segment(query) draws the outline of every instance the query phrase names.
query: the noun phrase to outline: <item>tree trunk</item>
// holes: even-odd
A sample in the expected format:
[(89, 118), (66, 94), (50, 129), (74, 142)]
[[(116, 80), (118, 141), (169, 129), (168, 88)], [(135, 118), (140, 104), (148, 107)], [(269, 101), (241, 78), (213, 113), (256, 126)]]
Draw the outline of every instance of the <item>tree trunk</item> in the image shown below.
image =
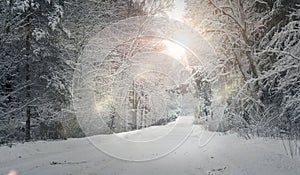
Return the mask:
[[(30, 27), (30, 16), (28, 16), (26, 20), (27, 24), (26, 30), (26, 49), (27, 53), (26, 57), (25, 74), (26, 83), (30, 83), (30, 34), (31, 36)], [(26, 111), (26, 119), (25, 136), (25, 140), (28, 141), (31, 139), (31, 132), (30, 134), (31, 128), (31, 113), (30, 104), (28, 104)], [(26, 100), (28, 100), (29, 101), (31, 97), (30, 90), (31, 92), (31, 87), (29, 84), (26, 88)]]

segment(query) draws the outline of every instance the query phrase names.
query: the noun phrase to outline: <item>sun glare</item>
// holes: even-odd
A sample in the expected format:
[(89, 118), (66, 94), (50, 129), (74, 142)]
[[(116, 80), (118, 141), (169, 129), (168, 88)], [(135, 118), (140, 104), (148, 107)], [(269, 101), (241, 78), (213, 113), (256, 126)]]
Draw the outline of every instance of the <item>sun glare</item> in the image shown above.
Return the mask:
[(181, 61), (186, 58), (186, 52), (185, 48), (175, 43), (168, 40), (164, 40), (162, 41), (165, 47), (165, 48), (166, 49), (161, 52), (172, 57), (178, 60), (182, 60)]
[(103, 112), (107, 109), (109, 109), (110, 104), (111, 106), (112, 101), (112, 97), (108, 95), (104, 96), (100, 101), (97, 101), (96, 106), (96, 111), (99, 112)]

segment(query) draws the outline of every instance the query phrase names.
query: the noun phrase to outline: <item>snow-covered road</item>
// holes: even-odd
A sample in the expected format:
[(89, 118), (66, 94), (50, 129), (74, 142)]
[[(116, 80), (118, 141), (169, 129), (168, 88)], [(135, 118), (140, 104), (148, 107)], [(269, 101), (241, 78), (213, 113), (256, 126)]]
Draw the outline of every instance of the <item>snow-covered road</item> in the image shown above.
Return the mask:
[(180, 117), (179, 121), (163, 126), (152, 127), (137, 131), (106, 136), (96, 136), (88, 138), (74, 139), (69, 139), (65, 141), (53, 141), (19, 144), (11, 148), (7, 147), (0, 147), (0, 175), (7, 175), (11, 170), (16, 171), (18, 175), (86, 175), (149, 175), (235, 175), (300, 175), (300, 163), (299, 159), (290, 159), (285, 153), (280, 141), (274, 140), (266, 140), (259, 138), (250, 140), (246, 140), (235, 135), (223, 135), (205, 131), (199, 126), (192, 126), (192, 117)]

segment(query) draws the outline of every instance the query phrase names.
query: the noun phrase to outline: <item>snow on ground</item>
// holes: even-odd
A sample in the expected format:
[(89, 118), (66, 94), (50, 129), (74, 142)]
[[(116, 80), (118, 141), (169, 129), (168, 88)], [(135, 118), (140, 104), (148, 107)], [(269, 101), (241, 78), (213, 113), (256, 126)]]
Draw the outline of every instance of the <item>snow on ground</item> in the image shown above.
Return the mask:
[[(59, 175), (115, 175), (135, 175), (139, 174), (148, 175), (160, 174), (167, 175), (241, 175), (300, 175), (300, 159), (292, 159), (286, 155), (280, 141), (276, 140), (267, 140), (259, 138), (248, 140), (239, 137), (234, 134), (226, 135), (205, 131), (199, 126), (192, 126), (192, 117), (181, 117), (176, 122), (163, 126), (157, 126), (136, 131), (113, 135), (99, 136), (77, 139), (70, 139), (63, 141), (41, 141), (32, 143), (18, 144), (10, 148), (6, 146), (0, 147), (0, 175), (6, 175), (12, 170), (16, 171), (18, 175), (50, 175), (54, 174)], [(101, 151), (111, 152), (111, 155), (106, 154)]]

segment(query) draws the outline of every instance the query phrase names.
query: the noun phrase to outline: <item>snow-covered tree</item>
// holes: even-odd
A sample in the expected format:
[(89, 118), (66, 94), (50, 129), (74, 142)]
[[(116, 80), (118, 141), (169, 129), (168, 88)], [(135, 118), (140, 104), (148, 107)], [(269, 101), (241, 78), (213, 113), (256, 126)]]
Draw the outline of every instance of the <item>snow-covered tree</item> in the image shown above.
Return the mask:
[[(189, 22), (210, 41), (219, 55), (220, 69), (219, 77), (225, 81), (225, 85), (219, 88), (224, 88), (224, 93), (227, 100), (227, 106), (226, 114), (233, 127), (241, 129), (244, 128), (250, 128), (254, 131), (258, 130), (264, 133), (275, 134), (273, 129), (272, 133), (263, 127), (272, 128), (277, 128), (283, 123), (273, 119), (284, 118), (292, 118), (298, 115), (297, 113), (290, 114), (289, 109), (293, 111), (297, 111), (295, 107), (297, 100), (293, 101), (293, 107), (285, 105), (284, 101), (291, 98), (295, 99), (294, 93), (297, 92), (292, 88), (297, 81), (297, 69), (298, 49), (296, 49), (299, 37), (297, 35), (297, 24), (299, 20), (297, 16), (299, 7), (299, 1), (295, 0), (291, 1), (284, 1), (280, 0), (272, 1), (264, 0), (256, 1), (234, 0), (222, 1), (210, 0), (200, 1), (186, 0)], [(289, 92), (283, 92), (283, 85), (287, 88)], [(276, 135), (280, 132), (276, 130)]]
[[(32, 120), (36, 120), (43, 119), (45, 115), (50, 118), (58, 111), (61, 105), (67, 103), (68, 89), (65, 83), (63, 73), (64, 65), (59, 56), (59, 46), (57, 43), (57, 37), (60, 33), (59, 24), (63, 14), (63, 1), (25, 0), (10, 0), (1, 4), (2, 11), (5, 16), (5, 21), (2, 26), (4, 30), (1, 37), (3, 59), (9, 64), (0, 64), (5, 67), (1, 71), (2, 81), (10, 92), (5, 94), (1, 99), (1, 103), (5, 103), (10, 106), (1, 112), (1, 116), (6, 124), (13, 123), (22, 123), (25, 117), (26, 125), (25, 130), (26, 140), (31, 139), (31, 130)], [(7, 77), (11, 81), (6, 81)], [(11, 100), (7, 103), (7, 98)]]

